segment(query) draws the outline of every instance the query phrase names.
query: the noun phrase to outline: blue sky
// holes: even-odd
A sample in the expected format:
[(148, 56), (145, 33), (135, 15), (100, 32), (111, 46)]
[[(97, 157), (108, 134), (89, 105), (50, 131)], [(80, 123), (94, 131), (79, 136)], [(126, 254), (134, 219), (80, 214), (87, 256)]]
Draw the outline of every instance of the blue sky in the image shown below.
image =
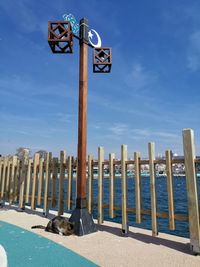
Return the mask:
[(199, 153), (200, 118), (200, 94), (199, 90), (200, 78), (200, 1), (173, 0), (109, 1), (84, 0), (70, 1), (59, 0), (55, 1), (13, 0), (0, 0), (0, 118), (0, 154), (13, 154), (19, 146), (29, 147), (34, 152), (40, 149), (52, 151), (54, 155), (58, 155), (60, 150), (65, 149), (68, 154), (76, 155), (77, 145), (78, 77), (78, 42), (74, 40), (74, 54), (55, 55), (51, 53), (47, 40), (47, 24), (49, 20), (61, 20), (63, 14), (72, 13), (78, 20), (84, 17), (88, 18), (90, 27), (96, 30), (100, 34), (103, 46), (112, 47), (113, 59), (112, 73), (108, 74), (92, 74), (92, 50), (89, 51), (88, 117), (88, 153), (96, 155), (98, 146), (104, 146), (106, 158), (110, 152), (115, 152), (119, 157), (121, 144), (127, 144), (130, 158), (134, 151), (139, 151), (146, 157), (148, 142), (152, 141), (156, 142), (156, 154), (163, 154), (166, 149), (172, 149), (174, 153), (182, 154), (182, 128), (194, 128), (197, 145), (197, 153)]

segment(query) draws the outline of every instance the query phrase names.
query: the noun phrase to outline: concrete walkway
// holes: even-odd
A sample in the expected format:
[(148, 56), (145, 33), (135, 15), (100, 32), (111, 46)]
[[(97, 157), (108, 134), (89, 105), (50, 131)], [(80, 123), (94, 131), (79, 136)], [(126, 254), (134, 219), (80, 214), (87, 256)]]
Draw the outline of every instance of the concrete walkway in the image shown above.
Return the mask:
[[(97, 266), (97, 265), (65, 247), (58, 244), (48, 239), (19, 227), (15, 226), (15, 225), (0, 221), (0, 242), (5, 250), (7, 255), (8, 266), (11, 267), (47, 267), (78, 267), (82, 266), (87, 267), (93, 267)], [(0, 266), (6, 266), (4, 258), (0, 262)], [(0, 254), (2, 255), (6, 253), (5, 252)]]
[[(38, 234), (74, 251), (90, 260), (100, 266), (111, 267), (130, 266), (143, 267), (150, 266), (163, 267), (167, 266), (196, 267), (200, 267), (200, 256), (195, 256), (190, 253), (189, 244), (189, 239), (160, 233), (158, 237), (152, 237), (151, 231), (133, 227), (130, 227), (129, 232), (129, 237), (122, 237), (121, 232), (120, 225), (115, 223), (106, 222), (102, 225), (98, 226), (98, 232), (81, 237), (74, 236), (68, 236), (66, 237), (46, 232), (40, 229), (31, 229), (31, 226), (38, 224), (46, 225), (49, 220), (43, 217), (40, 209), (34, 212), (26, 209), (26, 212), (19, 213), (15, 209), (11, 208), (0, 210), (0, 220), (10, 223), (13, 223), (23, 228)], [(55, 215), (52, 214), (50, 217)]]

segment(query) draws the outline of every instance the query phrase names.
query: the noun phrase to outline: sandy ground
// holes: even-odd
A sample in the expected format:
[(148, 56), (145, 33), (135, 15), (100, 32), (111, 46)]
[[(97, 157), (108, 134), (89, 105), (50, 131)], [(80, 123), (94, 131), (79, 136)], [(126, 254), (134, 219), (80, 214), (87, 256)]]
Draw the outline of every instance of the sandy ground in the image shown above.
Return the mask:
[[(43, 217), (41, 210), (32, 211), (28, 209), (24, 212), (17, 212), (15, 207), (7, 207), (0, 210), (0, 220), (19, 226), (56, 242), (70, 249), (91, 260), (98, 265), (108, 267), (135, 266), (140, 267), (153, 266), (157, 267), (162, 266), (179, 266), (200, 267), (200, 256), (195, 256), (190, 253), (189, 244), (189, 239), (160, 233), (158, 237), (152, 237), (151, 231), (132, 227), (129, 228), (129, 236), (127, 237), (122, 236), (121, 231), (120, 224), (105, 222), (101, 225), (98, 226), (98, 231), (92, 234), (80, 237), (74, 235), (66, 237), (46, 232), (40, 229), (31, 229), (31, 226), (40, 224), (45, 225), (48, 223), (49, 219)], [(70, 215), (66, 214), (64, 215), (68, 217)], [(51, 214), (50, 217), (55, 215)]]

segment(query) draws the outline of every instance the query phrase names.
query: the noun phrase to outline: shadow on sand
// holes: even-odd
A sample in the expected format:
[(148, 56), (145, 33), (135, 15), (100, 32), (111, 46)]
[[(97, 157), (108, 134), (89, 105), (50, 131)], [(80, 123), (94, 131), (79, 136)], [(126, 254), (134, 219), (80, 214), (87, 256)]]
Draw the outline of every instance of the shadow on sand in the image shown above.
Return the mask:
[[(190, 244), (188, 243), (184, 243), (176, 241), (166, 239), (158, 237), (155, 237), (140, 233), (136, 233), (129, 231), (127, 237), (136, 239), (137, 240), (143, 242), (147, 244), (151, 244), (164, 246), (169, 248), (186, 254), (193, 255), (191, 251), (190, 250)], [(108, 226), (106, 225), (98, 225), (97, 228), (99, 231), (103, 231), (108, 232), (115, 235), (120, 236), (124, 236), (120, 228)]]
[[(176, 241), (166, 239), (158, 237), (154, 237), (146, 234), (138, 233), (133, 232), (129, 231), (127, 237), (132, 238), (145, 243), (147, 244), (151, 244), (164, 246), (169, 248), (186, 254), (193, 255), (193, 254), (190, 250), (190, 244), (188, 243), (184, 243)], [(106, 232), (122, 237), (124, 236), (120, 228), (112, 226), (102, 225), (97, 225), (97, 230)], [(36, 210), (32, 210), (26, 207), (25, 212), (29, 214), (34, 214), (39, 216), (45, 218), (51, 219), (57, 215), (50, 213), (46, 216), (45, 215), (42, 211)], [(8, 205), (3, 208), (0, 209), (1, 210), (14, 210), (19, 211), (17, 206), (12, 206)]]

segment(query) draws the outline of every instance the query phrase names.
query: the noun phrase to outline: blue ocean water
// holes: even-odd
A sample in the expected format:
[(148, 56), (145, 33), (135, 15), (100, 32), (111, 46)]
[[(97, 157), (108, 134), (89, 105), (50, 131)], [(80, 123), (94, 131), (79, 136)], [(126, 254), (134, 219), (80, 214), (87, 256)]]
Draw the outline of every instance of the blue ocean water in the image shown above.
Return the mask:
[[(184, 176), (175, 176), (173, 180), (174, 196), (174, 203), (175, 213), (180, 214), (188, 214), (187, 202), (186, 185), (186, 180)], [(160, 176), (156, 178), (156, 187), (157, 209), (158, 212), (168, 212), (168, 203), (167, 182), (167, 178), (164, 176)], [(187, 221), (175, 221), (176, 225), (175, 231), (169, 230), (169, 219), (158, 218), (158, 231), (161, 232), (185, 237), (189, 237), (189, 229)], [(151, 209), (150, 190), (150, 178), (147, 176), (143, 176), (141, 179), (141, 195), (142, 209)], [(135, 213), (129, 211), (128, 215), (129, 225), (143, 228), (147, 229), (151, 229), (151, 216), (147, 215), (142, 215), (142, 220), (141, 224), (135, 224)], [(135, 207), (135, 179), (132, 177), (128, 177), (127, 182), (127, 187), (128, 207), (132, 208)], [(93, 183), (93, 208), (92, 213), (94, 218), (97, 218), (98, 189), (98, 180), (94, 178)], [(115, 181), (115, 205), (121, 207), (121, 178), (116, 176)], [(109, 204), (109, 179), (105, 178), (103, 181), (103, 194), (104, 204)], [(109, 215), (109, 211), (106, 207), (104, 210), (104, 220), (112, 221), (114, 222), (121, 223), (122, 220), (121, 215), (121, 211), (115, 211), (115, 218), (110, 220)], [(75, 206), (76, 190), (76, 179), (73, 179), (72, 188), (72, 199), (73, 203), (72, 210)], [(64, 189), (64, 198), (66, 201), (67, 192), (67, 180), (65, 180)], [(196, 178), (198, 179), (198, 187), (199, 201), (200, 199), (200, 178)], [(67, 212), (66, 203), (64, 200), (65, 210)], [(57, 180), (57, 189), (59, 189), (59, 185)], [(58, 209), (58, 206), (53, 209)]]
[[(186, 181), (184, 177), (174, 177), (174, 201), (175, 213), (188, 214), (187, 209)], [(157, 211), (162, 212), (168, 212), (168, 200), (167, 185), (167, 181), (166, 177), (157, 177), (156, 180), (157, 206)], [(185, 237), (189, 237), (189, 233), (188, 222), (184, 221), (176, 221), (176, 230), (173, 231), (169, 230), (169, 223), (168, 219), (158, 218), (158, 228), (159, 232), (162, 232), (176, 235)], [(151, 209), (150, 190), (150, 177), (142, 177), (141, 182), (142, 200), (141, 198), (142, 205), (142, 209)], [(151, 229), (151, 216), (147, 215), (142, 215), (142, 224), (135, 224), (135, 213), (129, 211), (128, 215), (129, 225), (143, 228), (147, 229)], [(135, 207), (135, 186), (134, 179), (130, 177), (127, 180), (128, 193), (127, 191), (128, 199), (128, 207)], [(121, 206), (121, 179), (116, 177), (115, 184), (115, 206)], [(109, 203), (109, 179), (104, 179), (104, 203)], [(94, 202), (97, 203), (98, 189), (98, 182), (96, 179), (94, 182)], [(112, 221), (116, 222), (121, 223), (121, 211), (115, 211), (116, 217)], [(108, 209), (104, 209), (104, 216), (105, 220), (109, 220), (109, 213)], [(97, 208), (95, 208), (93, 212), (94, 217), (97, 218)], [(199, 189), (200, 187), (200, 179), (198, 179)]]

